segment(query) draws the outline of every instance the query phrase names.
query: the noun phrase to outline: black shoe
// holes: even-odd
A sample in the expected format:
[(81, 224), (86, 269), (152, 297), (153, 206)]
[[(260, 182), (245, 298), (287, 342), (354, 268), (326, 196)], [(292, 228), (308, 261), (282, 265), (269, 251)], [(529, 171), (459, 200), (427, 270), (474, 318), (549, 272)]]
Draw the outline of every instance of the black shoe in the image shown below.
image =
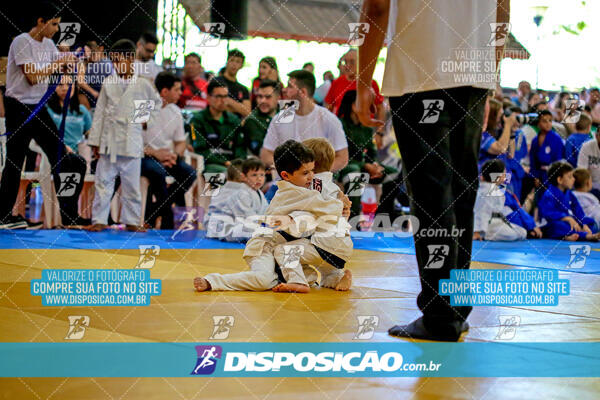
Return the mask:
[(461, 334), (469, 330), (469, 324), (465, 321), (462, 322), (456, 321), (455, 324), (460, 324), (460, 331), (457, 335), (456, 329), (450, 329), (446, 332), (431, 332), (424, 326), (423, 317), (421, 317), (407, 325), (397, 325), (389, 329), (388, 333), (393, 336), (409, 338), (414, 339), (418, 339), (438, 341), (455, 342), (459, 340)]
[(10, 215), (12, 216), (7, 217), (4, 221), (0, 222), (0, 229), (7, 229), (12, 230), (21, 229), (25, 229), (29, 226), (28, 225), (26, 221), (23, 217), (19, 216), (14, 216)]
[(43, 222), (32, 222), (19, 215), (15, 216), (11, 216), (4, 221), (0, 225), (0, 229), (21, 229), (34, 230), (41, 229), (43, 225)]

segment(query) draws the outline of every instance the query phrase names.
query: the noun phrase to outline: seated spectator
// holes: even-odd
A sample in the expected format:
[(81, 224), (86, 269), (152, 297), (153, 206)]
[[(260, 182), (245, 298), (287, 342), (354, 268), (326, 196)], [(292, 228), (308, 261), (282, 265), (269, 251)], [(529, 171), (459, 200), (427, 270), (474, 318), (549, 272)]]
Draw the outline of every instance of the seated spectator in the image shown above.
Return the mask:
[(252, 154), (259, 156), (267, 130), (268, 126), (278, 110), (278, 102), (281, 96), (280, 84), (278, 82), (269, 80), (263, 80), (258, 88), (256, 98), (257, 106), (243, 122), (243, 129), (246, 145)]
[(103, 45), (99, 45), (96, 41), (92, 40), (87, 42), (86, 45), (90, 50), (90, 54), (85, 63), (85, 70), (84, 83), (86, 84), (81, 86), (81, 95), (85, 96), (91, 109), (95, 108), (97, 99), (101, 88), (105, 78), (114, 73), (113, 67), (111, 61), (106, 57), (105, 50)]
[[(284, 91), (286, 99), (298, 101), (298, 106), (289, 122), (281, 123), (270, 122), (260, 154), (263, 162), (268, 166), (274, 166), (273, 154), (276, 147), (291, 139), (301, 141), (313, 137), (324, 137), (333, 145), (336, 155), (333, 166), (333, 171), (339, 171), (348, 163), (348, 144), (341, 123), (336, 116), (323, 107), (316, 105), (312, 99), (315, 88), (315, 76), (305, 70), (297, 70), (289, 73), (288, 85)], [(282, 110), (276, 115), (275, 119), (281, 118), (285, 114), (287, 119), (290, 109)]]
[(222, 240), (244, 242), (252, 236), (253, 232), (247, 229), (245, 222), (247, 218), (264, 215), (268, 206), (266, 199), (260, 189), (265, 181), (265, 166), (258, 158), (252, 157), (241, 162), (241, 174), (239, 160), (234, 160), (227, 170), (227, 182), (211, 200), (208, 217), (205, 221), (207, 228), (207, 237), (218, 238)]
[(182, 84), (182, 94), (177, 104), (181, 109), (198, 110), (202, 110), (206, 108), (207, 104), (207, 87), (208, 83), (204, 78), (203, 80), (204, 72), (201, 63), (201, 57), (196, 53), (191, 53), (185, 56), (181, 86)]
[[(486, 161), (497, 158), (502, 160), (509, 174), (508, 183), (512, 190), (517, 196), (521, 196), (521, 187), (525, 172), (519, 161), (515, 159), (516, 141), (515, 141), (517, 134), (516, 129), (518, 126), (514, 112), (507, 118), (502, 112), (502, 107), (501, 103), (494, 99), (490, 98), (489, 103), (490, 109), (487, 121), (486, 129), (482, 134), (478, 164), (480, 168)], [(497, 128), (501, 119), (503, 123), (500, 129)], [(521, 152), (518, 156), (522, 156)]]
[[(534, 137), (538, 134), (539, 130), (537, 123), (534, 122), (530, 124), (525, 124), (522, 129), (526, 136), (528, 145), (530, 145)], [(568, 136), (568, 131), (565, 126), (561, 123), (552, 119), (552, 130), (559, 134), (564, 141)], [(538, 115), (541, 111), (548, 110), (549, 112), (549, 107), (548, 102), (544, 100), (533, 104), (528, 113), (538, 113)]]
[(540, 216), (547, 222), (542, 228), (545, 237), (553, 239), (558, 239), (570, 241), (584, 240), (591, 241), (597, 241), (599, 238), (598, 230), (596, 225), (594, 219), (585, 214), (572, 191), (575, 179), (573, 176), (573, 167), (569, 164), (563, 161), (559, 161), (551, 164), (548, 170), (549, 187), (542, 196), (539, 205)]
[(581, 113), (579, 120), (575, 125), (576, 132), (570, 135), (567, 139), (565, 145), (565, 158), (573, 167), (577, 167), (577, 160), (582, 145), (587, 141), (592, 139), (591, 132), (592, 120), (588, 113)]
[[(380, 165), (377, 161), (377, 151), (374, 141), (374, 129), (361, 125), (356, 113), (352, 110), (352, 106), (356, 99), (356, 90), (346, 91), (340, 106), (338, 114), (348, 141), (349, 164), (340, 171), (339, 178), (344, 185), (346, 194), (353, 183), (348, 174), (365, 172), (369, 174), (368, 184), (379, 184), (383, 183), (381, 201), (377, 209), (377, 213), (385, 213), (393, 218), (394, 206), (394, 200), (397, 194), (397, 186), (393, 179), (398, 170), (390, 166)], [(351, 207), (351, 216), (359, 215), (361, 211), (361, 195), (350, 193)]]
[(333, 73), (330, 71), (326, 71), (323, 75), (323, 84), (318, 87), (315, 91), (314, 95), (314, 99), (317, 104), (322, 105), (334, 79)]
[(313, 74), (314, 76), (314, 64), (312, 62), (308, 62), (303, 65), (302, 69), (307, 71)]
[(257, 105), (257, 101), (256, 97), (261, 83), (266, 80), (273, 81), (280, 83), (279, 75), (276, 60), (272, 57), (267, 56), (262, 58), (259, 62), (258, 76), (254, 79), (252, 83), (251, 104), (252, 109), (255, 109)]
[(222, 79), (225, 83), (228, 89), (228, 97), (225, 103), (227, 111), (234, 113), (239, 117), (242, 118), (246, 117), (251, 111), (251, 104), (248, 89), (237, 81), (237, 74), (241, 68), (243, 68), (245, 57), (243, 53), (236, 49), (228, 51), (227, 63), (223, 70)]
[(532, 142), (530, 153), (530, 174), (535, 178), (535, 186), (540, 193), (548, 187), (548, 168), (554, 162), (563, 159), (564, 155), (564, 144), (562, 139), (556, 132), (552, 130), (552, 116), (551, 112), (547, 110), (543, 110), (539, 114), (538, 128), (539, 132)]
[(590, 88), (588, 95), (588, 100), (586, 106), (589, 107), (592, 119), (594, 124), (600, 124), (600, 90), (597, 88)]
[(577, 168), (573, 173), (575, 180), (573, 193), (579, 202), (585, 215), (593, 218), (599, 228), (600, 226), (600, 200), (590, 193), (592, 186), (592, 180), (589, 171), (583, 168)]
[(504, 163), (499, 159), (490, 159), (482, 165), (481, 181), (480, 181), (474, 208), (473, 240), (506, 241), (524, 240), (527, 236), (527, 230), (520, 226), (507, 220), (504, 213), (505, 203), (505, 197), (504, 192), (506, 189), (504, 185), (506, 178), (506, 173)]
[(62, 120), (63, 104), (70, 85), (72, 89), (69, 106), (65, 120), (64, 137), (64, 142), (68, 152), (73, 152), (78, 154), (78, 146), (84, 139), (91, 127), (92, 123), (92, 119), (88, 110), (82, 105), (80, 105), (79, 100), (77, 84), (73, 84), (73, 79), (69, 76), (63, 75), (61, 82), (56, 88), (56, 92), (51, 96), (46, 105), (48, 113), (58, 129)]
[[(332, 82), (331, 87), (324, 101), (325, 107), (337, 115), (338, 114), (338, 110), (345, 93), (350, 90), (356, 90), (357, 64), (357, 51), (354, 49), (350, 49), (343, 57), (342, 63), (343, 65), (343, 74), (338, 78)], [(376, 107), (376, 118), (383, 121), (385, 114), (385, 110), (383, 106), (384, 97), (380, 94), (379, 88), (376, 82), (372, 80), (371, 85), (375, 95), (374, 103)]]
[(134, 66), (136, 75), (148, 79), (153, 82), (158, 73), (162, 71), (162, 67), (157, 64), (154, 59), (158, 42), (157, 36), (150, 32), (148, 32), (141, 35), (136, 44), (136, 60)]
[[(161, 229), (173, 229), (173, 215), (171, 206), (174, 201), (179, 206), (185, 206), (183, 196), (196, 180), (196, 172), (191, 166), (184, 162), (183, 157), (186, 146), (186, 139), (181, 111), (176, 104), (181, 94), (181, 80), (170, 72), (161, 72), (156, 76), (155, 85), (162, 100), (162, 107), (156, 117), (143, 133), (144, 145), (144, 157), (141, 164), (141, 175), (149, 179), (150, 184), (147, 198), (151, 200), (154, 194), (157, 202), (147, 201), (145, 219), (151, 226), (155, 226), (157, 217), (161, 217)], [(175, 181), (167, 188), (166, 176), (172, 176)]]
[(511, 97), (511, 101), (519, 107), (521, 108), (522, 112), (527, 112), (529, 105), (529, 100), (531, 93), (531, 86), (529, 82), (525, 81), (522, 81), (518, 83), (517, 96)]
[(210, 173), (225, 173), (231, 160), (238, 158), (246, 159), (246, 152), (243, 134), (240, 127), (240, 119), (233, 113), (226, 110), (228, 95), (228, 87), (222, 78), (215, 78), (209, 82), (207, 89), (208, 99), (207, 108), (194, 115), (190, 122), (191, 128), (191, 143), (195, 152), (204, 156), (205, 172)]
[(584, 143), (581, 147), (577, 160), (577, 167), (584, 168), (590, 172), (592, 180), (592, 187), (591, 193), (600, 199), (600, 129), (595, 134), (595, 140), (591, 140)]

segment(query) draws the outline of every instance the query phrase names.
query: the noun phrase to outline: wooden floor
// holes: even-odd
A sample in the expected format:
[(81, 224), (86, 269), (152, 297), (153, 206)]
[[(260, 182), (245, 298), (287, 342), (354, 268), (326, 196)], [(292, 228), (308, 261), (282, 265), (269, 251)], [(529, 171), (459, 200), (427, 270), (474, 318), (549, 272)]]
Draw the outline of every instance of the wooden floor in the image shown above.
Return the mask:
[[(267, 293), (197, 293), (193, 291), (192, 278), (210, 272), (233, 272), (245, 269), (240, 250), (162, 250), (151, 275), (163, 281), (163, 295), (153, 298), (150, 307), (98, 307), (94, 308), (42, 307), (40, 298), (29, 295), (29, 280), (41, 277), (41, 270), (48, 268), (133, 268), (138, 260), (139, 250), (0, 250), (0, 342), (63, 342), (68, 329), (68, 315), (90, 315), (90, 325), (83, 340), (91, 342), (206, 342), (212, 334), (212, 315), (233, 315), (236, 321), (227, 341), (252, 342), (325, 342), (352, 341), (357, 329), (357, 315), (378, 315), (380, 324), (371, 341), (398, 341), (385, 333), (392, 324), (410, 321), (419, 315), (415, 300), (419, 285), (414, 256), (356, 250), (348, 266), (354, 273), (354, 286), (350, 292), (343, 293), (325, 289), (317, 289), (306, 295)], [(392, 379), (352, 378), (199, 378), (0, 378), (0, 399), (203, 399), (216, 398), (239, 399), (365, 399), (599, 399), (600, 379), (566, 378), (396, 378)], [(600, 276), (572, 273), (561, 273), (561, 279), (571, 279), (571, 294), (560, 298), (560, 306), (531, 308), (475, 307), (469, 319), (471, 328), (464, 341), (494, 341), (499, 329), (498, 315), (518, 315), (522, 319), (513, 342), (600, 341)], [(473, 263), (474, 268), (515, 268), (499, 265)]]

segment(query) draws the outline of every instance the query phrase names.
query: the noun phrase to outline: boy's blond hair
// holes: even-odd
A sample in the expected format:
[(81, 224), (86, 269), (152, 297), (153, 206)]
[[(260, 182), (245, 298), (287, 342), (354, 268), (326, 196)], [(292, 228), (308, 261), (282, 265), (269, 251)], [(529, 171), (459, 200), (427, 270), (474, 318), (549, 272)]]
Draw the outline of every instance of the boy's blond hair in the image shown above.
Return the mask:
[(335, 151), (333, 147), (326, 138), (311, 138), (306, 140), (301, 143), (312, 150), (315, 155), (315, 165), (314, 172), (319, 173), (329, 171), (331, 170), (335, 156)]

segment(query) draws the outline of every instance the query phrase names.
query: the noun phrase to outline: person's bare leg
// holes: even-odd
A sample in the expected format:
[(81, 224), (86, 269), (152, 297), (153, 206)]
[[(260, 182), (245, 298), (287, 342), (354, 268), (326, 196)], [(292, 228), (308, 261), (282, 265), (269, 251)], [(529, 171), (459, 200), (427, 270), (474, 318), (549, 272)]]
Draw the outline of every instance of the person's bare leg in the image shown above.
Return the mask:
[(294, 283), (280, 283), (272, 289), (275, 292), (283, 292), (302, 293), (306, 293), (310, 292), (310, 287), (306, 285)]
[(349, 269), (345, 269), (344, 274), (342, 278), (339, 283), (335, 286), (335, 290), (340, 291), (345, 291), (349, 290), (352, 284), (352, 274), (350, 270)]
[(211, 286), (209, 282), (205, 278), (201, 277), (196, 277), (194, 280), (194, 286), (196, 290), (196, 291), (200, 292), (207, 291), (211, 290)]

